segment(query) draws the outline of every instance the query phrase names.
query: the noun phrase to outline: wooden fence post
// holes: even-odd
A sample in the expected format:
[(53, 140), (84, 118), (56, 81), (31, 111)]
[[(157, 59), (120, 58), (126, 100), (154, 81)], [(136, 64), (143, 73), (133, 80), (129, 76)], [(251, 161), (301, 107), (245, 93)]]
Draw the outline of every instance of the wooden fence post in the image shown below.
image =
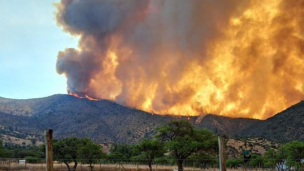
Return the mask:
[(226, 171), (226, 156), (225, 151), (226, 153), (225, 145), (226, 147), (225, 138), (223, 135), (219, 135), (218, 137), (219, 151), (219, 161), (220, 171)]
[(46, 154), (46, 171), (53, 171), (53, 130), (51, 129), (47, 130), (45, 132)]

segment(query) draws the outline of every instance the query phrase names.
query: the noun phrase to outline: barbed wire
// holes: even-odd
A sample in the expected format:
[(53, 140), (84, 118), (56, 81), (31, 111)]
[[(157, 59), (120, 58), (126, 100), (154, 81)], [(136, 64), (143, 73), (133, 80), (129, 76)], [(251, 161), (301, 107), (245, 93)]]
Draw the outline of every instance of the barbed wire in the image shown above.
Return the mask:
[[(75, 159), (78, 161), (83, 160), (87, 160), (104, 161), (124, 161), (128, 162), (137, 161), (151, 161), (148, 159), (113, 159), (101, 158), (103, 159), (95, 158), (90, 159), (86, 158), (79, 158)], [(193, 159), (181, 159), (169, 158), (164, 160), (174, 160), (193, 161), (219, 161), (219, 159), (218, 158), (214, 159), (199, 158)], [(25, 160), (28, 158), (0, 158), (0, 161), (5, 160)], [(71, 160), (71, 161), (76, 160), (70, 158), (62, 159), (63, 158), (57, 159), (55, 157), (54, 161)], [(303, 161), (304, 163), (304, 158), (300, 159), (288, 159), (291, 161)], [(45, 160), (45, 158), (38, 158), (34, 157), (30, 159), (33, 160)], [(280, 159), (266, 159), (269, 160), (273, 161), (284, 160), (288, 160), (284, 158)], [(227, 158), (226, 161), (230, 159), (238, 159), (242, 160), (244, 158)], [(255, 159), (250, 159), (253, 160)]]

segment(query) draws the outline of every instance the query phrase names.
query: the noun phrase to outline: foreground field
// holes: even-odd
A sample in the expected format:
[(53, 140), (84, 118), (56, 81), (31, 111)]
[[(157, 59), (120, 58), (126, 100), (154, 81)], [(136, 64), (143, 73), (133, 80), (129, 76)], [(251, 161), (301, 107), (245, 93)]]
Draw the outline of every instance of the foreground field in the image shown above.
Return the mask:
[[(149, 170), (148, 166), (144, 165), (128, 164), (95, 164), (93, 170), (96, 171), (149, 171)], [(22, 165), (17, 163), (13, 163), (9, 165), (7, 164), (0, 164), (0, 171), (45, 171), (46, 169), (45, 167), (46, 165), (42, 163), (38, 164), (30, 164)], [(153, 166), (153, 170), (156, 171), (177, 171), (177, 167), (176, 166), (154, 165)], [(205, 168), (203, 169), (191, 167), (185, 167), (185, 171), (217, 171), (220, 169), (216, 168)], [(61, 163), (59, 164), (54, 164), (54, 171), (68, 171), (68, 170), (65, 164)], [(90, 171), (89, 166), (90, 165), (83, 164), (79, 164), (76, 170), (77, 171)], [(247, 171), (257, 171), (261, 170), (266, 171), (266, 170), (270, 170), (272, 169), (255, 168), (253, 169), (247, 169)], [(229, 171), (239, 171), (244, 170), (246, 169), (240, 168), (236, 169), (226, 169)]]

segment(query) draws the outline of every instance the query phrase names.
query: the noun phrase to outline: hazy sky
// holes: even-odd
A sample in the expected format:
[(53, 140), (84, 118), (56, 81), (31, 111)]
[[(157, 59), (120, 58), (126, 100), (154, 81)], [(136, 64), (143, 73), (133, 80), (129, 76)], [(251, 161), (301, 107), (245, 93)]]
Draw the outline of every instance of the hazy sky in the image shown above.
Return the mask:
[(56, 10), (52, 3), (59, 1), (60, 0), (1, 0), (0, 3), (0, 97), (17, 98), (22, 99), (27, 98), (42, 97), (60, 93), (66, 93), (66, 80), (65, 76), (57, 74), (55, 65), (58, 51), (63, 50), (67, 47), (77, 47), (77, 38), (73, 37), (68, 34), (63, 32), (56, 24), (54, 13)]

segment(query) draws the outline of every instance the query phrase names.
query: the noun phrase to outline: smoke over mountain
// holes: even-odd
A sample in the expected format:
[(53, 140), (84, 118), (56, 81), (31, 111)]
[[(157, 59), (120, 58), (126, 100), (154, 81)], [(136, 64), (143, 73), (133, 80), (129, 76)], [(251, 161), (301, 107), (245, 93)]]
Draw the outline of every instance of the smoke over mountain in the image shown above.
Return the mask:
[(304, 93), (304, 0), (233, 0), (227, 1), (221, 0), (103, 0), (62, 0), (56, 5), (58, 10), (56, 14), (57, 23), (67, 32), (79, 37), (78, 49), (68, 48), (58, 54), (57, 67), (57, 72), (67, 76), (68, 91), (84, 97), (85, 95), (95, 98), (101, 98), (113, 100), (119, 103), (161, 114), (194, 115), (209, 113), (214, 113), (234, 117), (247, 117), (265, 119), (293, 104), (303, 99)]

